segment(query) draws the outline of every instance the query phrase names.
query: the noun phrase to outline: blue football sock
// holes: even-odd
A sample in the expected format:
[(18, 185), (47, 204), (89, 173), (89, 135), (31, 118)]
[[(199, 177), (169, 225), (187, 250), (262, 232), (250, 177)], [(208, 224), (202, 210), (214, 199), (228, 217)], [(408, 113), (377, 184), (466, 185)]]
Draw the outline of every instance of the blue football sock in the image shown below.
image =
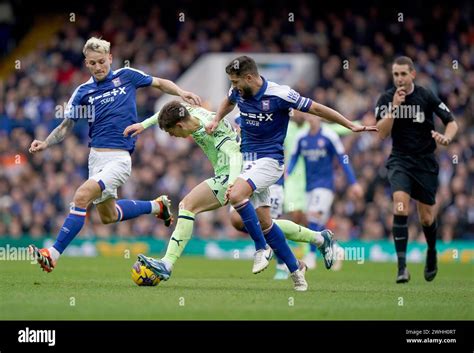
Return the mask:
[(267, 242), (271, 247), (274, 251), (277, 257), (281, 259), (287, 266), (290, 272), (292, 273), (298, 269), (299, 265), (298, 261), (292, 252), (281, 229), (274, 223), (273, 223), (272, 227), (266, 232), (265, 237)]
[(84, 225), (86, 213), (86, 209), (81, 208), (77, 207), (72, 207), (69, 214), (64, 223), (53, 246), (61, 255), (66, 248), (74, 238), (80, 231)]
[[(275, 254), (276, 255), (276, 259), (277, 263), (281, 265), (284, 264), (284, 261), (279, 257)], [(242, 228), (243, 229), (239, 229), (243, 232), (244, 232), (248, 233), (246, 228), (244, 224)]]
[(152, 212), (152, 208), (151, 201), (141, 201), (135, 200), (121, 199), (116, 202), (116, 208), (118, 213), (118, 217), (117, 222), (123, 221), (135, 218), (143, 214), (149, 214)]
[[(313, 222), (309, 222), (308, 227), (310, 229), (314, 231), (316, 231), (320, 232), (325, 229), (324, 226), (321, 225), (317, 223)], [(317, 246), (313, 244), (310, 244), (310, 251), (314, 253), (318, 250)]]
[(266, 249), (266, 243), (265, 238), (261, 229), (259, 220), (258, 220), (256, 212), (252, 204), (251, 204), (249, 200), (239, 205), (234, 207), (241, 217), (241, 218), (245, 225), (245, 229), (254, 241), (256, 250)]

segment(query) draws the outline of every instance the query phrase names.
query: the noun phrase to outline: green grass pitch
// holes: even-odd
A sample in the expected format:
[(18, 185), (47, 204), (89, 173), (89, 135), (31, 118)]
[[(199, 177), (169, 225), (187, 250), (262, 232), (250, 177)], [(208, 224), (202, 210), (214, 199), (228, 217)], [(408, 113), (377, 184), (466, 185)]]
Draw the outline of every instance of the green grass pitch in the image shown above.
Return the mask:
[(130, 269), (136, 259), (106, 258), (76, 258), (66, 257), (61, 259), (56, 269), (50, 274), (43, 273), (38, 266), (25, 261), (1, 261), (0, 299), (0, 320), (242, 320), (474, 320), (474, 306), (472, 300), (474, 292), (474, 266), (467, 264), (440, 264), (437, 278), (430, 284), (423, 279), (423, 264), (408, 264), (412, 278), (410, 284), (395, 284), (396, 264), (368, 263), (360, 265), (347, 261), (340, 272), (327, 271), (319, 261), (317, 269), (306, 273), (310, 288), (307, 292), (299, 293), (292, 290), (292, 281), (273, 281), (274, 263), (263, 273), (256, 275), (251, 274), (251, 261), (235, 260), (210, 260), (202, 258), (184, 257), (179, 261), (169, 281), (160, 283), (157, 287), (138, 287), (130, 280)]

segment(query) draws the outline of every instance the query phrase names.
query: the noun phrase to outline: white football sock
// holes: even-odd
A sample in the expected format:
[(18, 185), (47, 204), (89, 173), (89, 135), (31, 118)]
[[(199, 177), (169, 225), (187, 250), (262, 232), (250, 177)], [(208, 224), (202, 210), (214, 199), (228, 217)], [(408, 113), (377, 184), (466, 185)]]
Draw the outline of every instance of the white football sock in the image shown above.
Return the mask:
[(324, 239), (321, 234), (321, 232), (314, 231), (314, 241), (312, 243), (318, 247), (322, 246), (324, 243)]
[(172, 271), (173, 265), (172, 263), (164, 259), (161, 259), (161, 260), (164, 264), (166, 268), (168, 271)]
[(53, 247), (48, 248), (51, 258), (55, 261), (57, 261), (59, 258), (61, 254), (60, 255), (59, 251), (52, 246)]
[(154, 201), (150, 201), (151, 203), (151, 209), (152, 207), (151, 213), (156, 214), (160, 213), (161, 212), (161, 208), (159, 203), (153, 200)]

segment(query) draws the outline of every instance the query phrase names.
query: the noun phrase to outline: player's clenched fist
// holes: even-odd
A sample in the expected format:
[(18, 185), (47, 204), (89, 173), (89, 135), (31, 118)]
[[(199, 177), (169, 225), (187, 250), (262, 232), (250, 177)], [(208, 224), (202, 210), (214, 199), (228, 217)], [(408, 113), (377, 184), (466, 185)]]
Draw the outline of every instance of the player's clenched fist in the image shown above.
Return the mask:
[(402, 104), (405, 100), (406, 95), (406, 91), (404, 87), (398, 87), (393, 97), (393, 106), (398, 106)]
[(215, 131), (219, 123), (214, 120), (211, 121), (211, 122), (207, 124), (205, 130), (206, 128), (206, 133), (211, 134)]
[(31, 144), (29, 151), (31, 153), (39, 152), (45, 150), (48, 146), (46, 142), (44, 141), (34, 140)]

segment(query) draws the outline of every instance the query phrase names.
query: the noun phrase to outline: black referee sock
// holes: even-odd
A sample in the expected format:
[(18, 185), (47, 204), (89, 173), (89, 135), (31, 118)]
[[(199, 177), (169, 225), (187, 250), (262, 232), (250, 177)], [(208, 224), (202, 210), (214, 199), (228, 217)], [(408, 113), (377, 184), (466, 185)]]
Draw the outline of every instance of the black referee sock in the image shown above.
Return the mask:
[(429, 226), (422, 226), (423, 230), (426, 240), (429, 252), (430, 251), (434, 251), (436, 248), (437, 227), (437, 222), (435, 219), (434, 222)]
[(398, 261), (398, 268), (400, 269), (406, 267), (406, 254), (408, 239), (408, 227), (407, 222), (408, 216), (394, 215), (394, 220), (392, 229)]

